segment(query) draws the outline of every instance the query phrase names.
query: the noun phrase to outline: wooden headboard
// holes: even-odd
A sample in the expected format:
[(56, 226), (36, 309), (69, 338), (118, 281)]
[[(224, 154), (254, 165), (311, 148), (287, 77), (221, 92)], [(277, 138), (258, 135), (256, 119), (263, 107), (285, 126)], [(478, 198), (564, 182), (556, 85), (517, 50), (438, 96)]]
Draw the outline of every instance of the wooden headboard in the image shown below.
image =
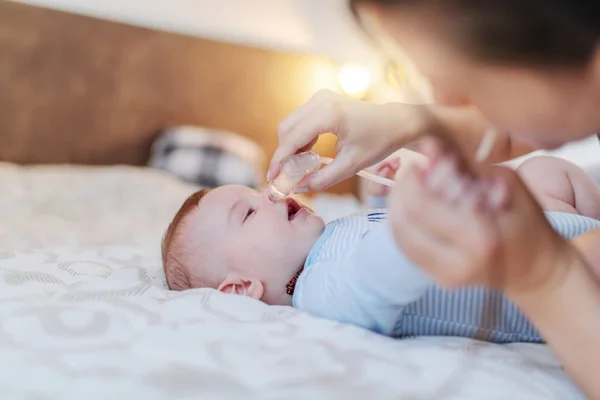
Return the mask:
[[(264, 50), (147, 29), (69, 13), (0, 0), (0, 160), (18, 163), (67, 163), (101, 165), (114, 164), (144, 165), (148, 159), (151, 143), (161, 129), (172, 124), (189, 124), (233, 131), (254, 139), (270, 155), (277, 145), (277, 126), (284, 117), (322, 87), (334, 88), (337, 65), (326, 58)], [(337, 186), (335, 192), (355, 192), (356, 182), (352, 179)], [(318, 144), (320, 153), (331, 155), (334, 142), (325, 139)]]

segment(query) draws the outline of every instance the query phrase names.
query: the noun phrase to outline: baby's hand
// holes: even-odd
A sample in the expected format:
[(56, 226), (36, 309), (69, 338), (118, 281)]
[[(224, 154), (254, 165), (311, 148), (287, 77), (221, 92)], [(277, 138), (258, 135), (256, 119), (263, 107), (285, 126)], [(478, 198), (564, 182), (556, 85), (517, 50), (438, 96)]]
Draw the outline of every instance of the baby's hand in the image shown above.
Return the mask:
[[(394, 180), (396, 174), (400, 167), (401, 162), (399, 157), (392, 157), (382, 162), (374, 167), (374, 173), (379, 176)], [(366, 188), (367, 195), (371, 197), (382, 197), (387, 196), (390, 188), (384, 185), (377, 183), (369, 181)]]

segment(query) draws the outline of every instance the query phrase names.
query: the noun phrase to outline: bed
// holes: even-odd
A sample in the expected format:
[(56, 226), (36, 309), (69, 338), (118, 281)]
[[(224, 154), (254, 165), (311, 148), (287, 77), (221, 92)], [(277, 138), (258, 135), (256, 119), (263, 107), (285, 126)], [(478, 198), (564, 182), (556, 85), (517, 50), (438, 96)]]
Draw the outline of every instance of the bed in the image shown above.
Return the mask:
[(166, 290), (158, 253), (160, 236), (174, 211), (192, 188), (162, 173), (136, 167), (21, 166), (1, 164), (0, 177), (3, 187), (1, 213), (0, 250), (0, 391), (3, 399), (208, 398), (283, 398), (505, 399), (509, 398), (574, 399), (581, 397), (546, 346), (524, 345), (497, 346), (470, 340), (431, 338), (395, 341), (349, 326), (322, 320), (286, 307), (268, 307), (258, 302), (203, 289), (177, 293)]
[[(356, 399), (578, 399), (583, 398), (546, 346), (517, 344), (501, 346), (457, 338), (390, 339), (350, 326), (323, 320), (287, 307), (270, 307), (252, 300), (205, 289), (168, 292), (160, 265), (159, 242), (165, 227), (185, 197), (196, 188), (169, 175), (143, 166), (157, 130), (166, 123), (196, 124), (244, 132), (269, 152), (275, 147), (277, 121), (309, 96), (305, 85), (293, 88), (291, 82), (305, 80), (313, 65), (329, 65), (326, 60), (299, 55), (289, 55), (189, 38), (8, 2), (0, 2), (0, 16), (0, 83), (6, 90), (0, 104), (0, 184), (0, 398), (5, 399), (250, 399)], [(323, 214), (332, 215), (342, 207), (356, 206), (348, 197), (356, 193), (356, 182), (347, 182), (315, 203)], [(243, 63), (256, 73), (251, 80), (206, 59), (227, 58), (226, 65)], [(63, 56), (49, 65), (39, 63), (35, 55), (53, 49)], [(265, 84), (267, 80), (279, 85), (286, 96), (281, 99)], [(91, 61), (98, 51), (104, 55), (100, 68)], [(263, 78), (256, 70), (283, 71)], [(240, 108), (252, 93), (256, 105)], [(170, 57), (153, 57), (156, 46)], [(332, 151), (331, 143), (324, 142), (322, 152)], [(185, 83), (191, 79), (198, 87), (192, 91)], [(223, 111), (224, 106), (238, 110), (234, 115)], [(40, 81), (37, 92), (28, 85)], [(168, 92), (169, 106), (160, 100)], [(133, 51), (137, 57), (122, 58)]]

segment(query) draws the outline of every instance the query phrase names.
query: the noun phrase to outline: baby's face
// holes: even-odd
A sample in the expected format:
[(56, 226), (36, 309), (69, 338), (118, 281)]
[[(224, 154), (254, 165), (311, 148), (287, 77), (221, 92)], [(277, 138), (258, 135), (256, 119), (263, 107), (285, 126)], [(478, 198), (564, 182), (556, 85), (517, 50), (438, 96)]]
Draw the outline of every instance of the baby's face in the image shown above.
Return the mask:
[[(203, 251), (209, 251), (219, 259), (224, 260), (224, 267), (227, 273), (240, 275), (240, 278), (261, 280), (264, 289), (262, 300), (270, 304), (282, 304), (281, 297), (289, 297), (285, 292), (286, 286), (302, 267), (310, 250), (324, 229), (324, 221), (309, 209), (291, 199), (276, 203), (271, 202), (265, 194), (243, 186), (229, 185), (212, 190), (201, 200), (198, 208), (187, 217), (186, 229), (182, 231), (182, 239), (191, 243), (203, 243)], [(202, 257), (201, 251), (191, 257)], [(193, 263), (188, 268), (193, 268)]]

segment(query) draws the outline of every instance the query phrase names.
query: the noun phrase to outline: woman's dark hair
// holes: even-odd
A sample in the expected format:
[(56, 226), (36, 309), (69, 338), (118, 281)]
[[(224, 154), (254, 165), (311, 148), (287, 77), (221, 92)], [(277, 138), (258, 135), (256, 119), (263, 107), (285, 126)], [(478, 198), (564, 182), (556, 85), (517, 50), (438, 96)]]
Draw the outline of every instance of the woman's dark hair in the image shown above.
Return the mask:
[(411, 7), (417, 10), (428, 10), (439, 11), (447, 21), (447, 28), (458, 40), (457, 45), (470, 57), (486, 62), (495, 62), (552, 68), (559, 67), (570, 67), (581, 68), (587, 64), (600, 44), (600, 0), (350, 0), (350, 7), (358, 22), (362, 25), (359, 10), (362, 5), (375, 5), (392, 10)]

